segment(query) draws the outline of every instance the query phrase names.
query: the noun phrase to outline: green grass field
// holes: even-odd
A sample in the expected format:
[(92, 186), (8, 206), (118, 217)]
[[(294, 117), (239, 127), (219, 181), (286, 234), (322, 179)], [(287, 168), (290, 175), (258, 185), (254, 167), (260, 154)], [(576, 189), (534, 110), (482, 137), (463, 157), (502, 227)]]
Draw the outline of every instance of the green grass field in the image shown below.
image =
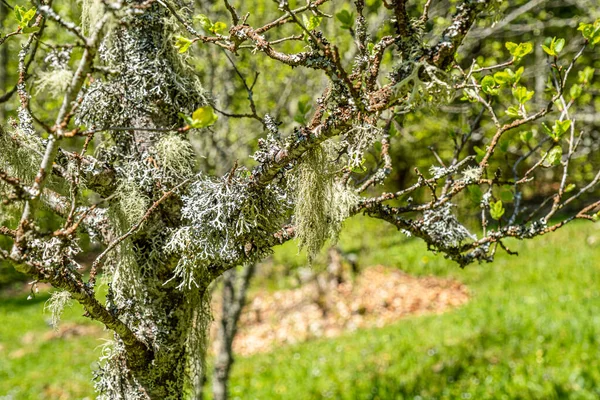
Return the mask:
[[(427, 253), (420, 241), (406, 240), (392, 229), (370, 221), (354, 220), (342, 239), (342, 248), (360, 253), (359, 259), (362, 266), (381, 264), (402, 269), (412, 274), (451, 277), (467, 284), (473, 297), (467, 305), (444, 314), (408, 318), (385, 328), (359, 331), (335, 339), (314, 341), (238, 360), (234, 367), (231, 388), (232, 398), (251, 399), (594, 399), (600, 398), (600, 224), (579, 224), (568, 226), (559, 233), (524, 242), (508, 242), (509, 247), (522, 253), (517, 257), (501, 254), (493, 264), (472, 265), (462, 270), (441, 257)], [(91, 370), (101, 351), (102, 337), (81, 336), (77, 338), (42, 340), (50, 329), (45, 321), (49, 316), (43, 314), (44, 295), (28, 302), (24, 297), (10, 299), (2, 298), (0, 305), (0, 399), (71, 399), (92, 398)], [(295, 259), (296, 250), (293, 243), (278, 249), (275, 262), (285, 262)], [(80, 316), (81, 309), (74, 307), (65, 313), (65, 321), (94, 324)]]

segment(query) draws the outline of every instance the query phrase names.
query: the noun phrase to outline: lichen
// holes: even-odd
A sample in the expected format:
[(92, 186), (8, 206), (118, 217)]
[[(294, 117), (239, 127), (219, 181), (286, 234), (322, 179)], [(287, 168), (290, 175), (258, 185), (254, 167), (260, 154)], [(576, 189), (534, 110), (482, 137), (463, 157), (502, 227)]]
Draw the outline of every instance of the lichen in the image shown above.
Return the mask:
[(163, 137), (159, 140), (155, 147), (158, 164), (166, 173), (176, 179), (184, 179), (190, 177), (193, 173), (195, 166), (195, 153), (189, 141), (175, 134), (171, 134)]
[(324, 149), (320, 146), (316, 146), (305, 153), (297, 169), (297, 189), (294, 213), (294, 221), (299, 248), (306, 249), (309, 263), (310, 265), (331, 234), (331, 213), (333, 198), (334, 177), (330, 170)]
[(68, 291), (56, 291), (51, 294), (51, 296), (46, 303), (44, 309), (45, 311), (49, 311), (51, 313), (51, 317), (50, 324), (55, 330), (58, 329), (59, 322), (65, 307), (69, 307), (72, 306), (72, 302), (71, 295)]
[(253, 191), (242, 181), (233, 176), (216, 179), (199, 174), (186, 195), (182, 197), (183, 205), (181, 212), (183, 224), (172, 232), (169, 240), (166, 245), (166, 251), (171, 254), (177, 254), (181, 256), (172, 277), (178, 282), (178, 288), (188, 290), (202, 286), (206, 282), (201, 282), (207, 275), (206, 270), (209, 265), (232, 265), (250, 253), (260, 257), (268, 247), (263, 243), (264, 237), (279, 230), (284, 223), (290, 207), (288, 195), (284, 191), (268, 187), (261, 193)]

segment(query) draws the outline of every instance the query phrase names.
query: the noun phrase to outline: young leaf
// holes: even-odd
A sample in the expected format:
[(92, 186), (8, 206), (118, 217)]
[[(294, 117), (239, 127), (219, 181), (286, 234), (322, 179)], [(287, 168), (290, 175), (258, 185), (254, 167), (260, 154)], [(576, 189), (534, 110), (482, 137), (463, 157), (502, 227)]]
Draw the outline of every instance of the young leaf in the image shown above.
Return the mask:
[(487, 94), (492, 95), (496, 95), (498, 94), (498, 90), (499, 89), (495, 88), (496, 83), (493, 77), (489, 75), (487, 75), (482, 79), (481, 83), (482, 91)]
[(16, 5), (15, 6), (13, 11), (16, 19), (20, 26), (22, 23), (23, 17), (22, 15), (24, 11), (24, 8), (20, 6)]
[(511, 42), (507, 42), (505, 45), (506, 47), (514, 58), (519, 59), (532, 52), (533, 48), (532, 43), (528, 42), (518, 44)]
[(574, 100), (580, 97), (582, 93), (582, 89), (581, 85), (577, 84), (573, 84), (570, 89), (570, 92), (569, 92), (572, 99)]
[(562, 148), (559, 146), (554, 146), (547, 154), (547, 156), (542, 165), (546, 167), (548, 167), (555, 166), (560, 164), (562, 159)]
[(470, 200), (476, 204), (478, 204), (482, 201), (483, 193), (480, 187), (475, 185), (471, 185), (467, 187), (467, 188)]
[(217, 121), (218, 117), (215, 113), (213, 108), (210, 106), (205, 106), (197, 109), (192, 115), (193, 123), (189, 124), (194, 128), (204, 128), (213, 125)]
[(475, 147), (473, 148), (476, 153), (476, 160), (478, 163), (482, 161), (486, 153), (487, 152), (477, 146), (473, 146)]
[(225, 30), (227, 27), (227, 25), (223, 22), (217, 21), (212, 25), (211, 29), (210, 29), (212, 33), (216, 33), (215, 34)]
[(193, 41), (189, 39), (182, 36), (176, 36), (175, 38), (176, 40), (175, 47), (179, 49), (179, 53), (185, 53), (189, 48), (193, 42)]
[(352, 28), (354, 23), (354, 15), (348, 11), (346, 10), (341, 10), (341, 11), (335, 14), (337, 19), (342, 23), (341, 29), (346, 29), (348, 30)]
[(559, 140), (569, 129), (571, 125), (571, 120), (558, 121), (558, 120), (553, 124), (552, 135), (551, 135), (555, 140), (555, 141)]
[(555, 43), (554, 49), (557, 54), (559, 53), (563, 50), (565, 43), (565, 39), (561, 38), (560, 38), (556, 40)]
[(579, 26), (578, 30), (582, 32), (583, 37), (592, 45), (594, 45), (600, 42), (600, 18), (592, 24), (588, 24), (581, 22)]
[(203, 14), (199, 14), (193, 17), (193, 19), (198, 21), (204, 30), (210, 32), (213, 26), (212, 21), (211, 23), (210, 18)]
[(552, 38), (548, 46), (544, 45), (542, 45), (543, 50), (549, 55), (552, 56), (557, 57), (562, 50), (563, 50), (565, 43), (565, 39), (561, 38), (557, 39), (555, 36), (554, 38)]
[(503, 206), (502, 200), (498, 200), (497, 202), (490, 202), (490, 214), (493, 219), (498, 220), (504, 215), (505, 211), (504, 207)]
[(317, 28), (320, 24), (322, 20), (322, 17), (311, 15), (310, 18), (306, 18), (306, 15), (303, 15), (304, 23), (307, 29), (309, 30), (313, 30)]
[(515, 117), (519, 117), (520, 113), (519, 114), (519, 109), (515, 106), (511, 106), (507, 108), (506, 113), (508, 116)]
[(595, 71), (595, 69), (591, 67), (587, 66), (586, 66), (583, 71), (579, 71), (578, 74), (578, 82), (583, 85), (587, 85), (588, 84), (592, 81)]
[(183, 113), (179, 112), (178, 115), (179, 116), (186, 122), (186, 124), (191, 126), (193, 124), (193, 120), (190, 116), (186, 115)]
[(528, 101), (531, 100), (534, 94), (534, 91), (527, 91), (527, 89), (526, 88), (522, 86), (518, 86), (512, 90), (513, 95), (517, 100), (520, 104), (524, 104)]
[(525, 131), (520, 133), (520, 139), (525, 143), (527, 143), (532, 139), (533, 135), (532, 131)]

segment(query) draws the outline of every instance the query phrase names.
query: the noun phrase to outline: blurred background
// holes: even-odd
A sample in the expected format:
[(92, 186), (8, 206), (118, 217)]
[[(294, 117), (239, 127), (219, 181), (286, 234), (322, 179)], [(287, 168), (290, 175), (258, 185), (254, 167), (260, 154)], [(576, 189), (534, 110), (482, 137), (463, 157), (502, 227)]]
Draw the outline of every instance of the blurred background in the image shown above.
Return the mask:
[[(245, 267), (214, 284), (214, 323), (205, 397), (211, 398), (211, 376), (216, 354), (224, 350), (219, 344), (219, 323), (223, 310), (223, 287), (232, 284), (247, 296), (233, 344), (234, 363), (228, 385), (232, 399), (600, 399), (600, 224), (574, 223), (554, 234), (526, 242), (508, 241), (507, 246), (519, 256), (499, 255), (493, 264), (470, 265), (465, 271), (441, 257), (427, 252), (424, 243), (406, 237), (384, 223), (357, 216), (348, 221), (338, 244), (325, 249), (311, 268), (293, 242), (277, 248), (273, 256), (249, 270)], [(92, 372), (110, 335), (98, 324), (83, 317), (78, 304), (66, 309), (57, 331), (50, 326), (50, 313), (43, 309), (52, 289), (40, 285), (40, 292), (28, 300), (31, 289), (28, 279), (0, 260), (0, 399), (70, 399), (93, 398)], [(328, 83), (323, 76), (307, 70), (283, 68), (268, 58), (246, 52), (230, 57), (216, 47), (196, 46), (188, 54), (218, 110), (240, 114), (250, 112), (247, 87), (256, 80), (252, 95), (260, 115), (268, 113), (288, 131), (305, 120), (312, 104)], [(493, 15), (473, 28), (456, 60), (465, 69), (475, 60), (483, 67), (508, 60), (505, 42), (533, 42), (535, 51), (521, 62), (525, 69), (522, 80), (536, 91), (535, 104), (543, 105), (548, 63), (540, 45), (553, 36), (566, 38), (565, 54), (574, 54), (581, 44), (578, 22), (591, 22), (600, 17), (600, 0), (519, 0), (502, 2), (502, 20)], [(414, 166), (426, 170), (435, 163), (430, 146), (444, 159), (452, 153), (452, 135), (458, 135), (479, 110), (458, 99), (447, 105), (406, 114), (394, 122), (391, 152), (395, 167), (384, 190), (403, 188), (415, 182)], [(256, 149), (258, 137), (265, 136), (261, 123), (252, 119), (221, 118), (206, 134), (192, 137), (202, 170), (221, 175)], [(600, 164), (600, 72), (593, 72), (590, 88), (578, 97), (574, 119), (585, 124), (586, 136), (581, 155), (572, 163), (572, 181), (576, 185), (589, 181)], [(0, 47), (0, 119), (4, 125), (16, 116), (18, 101), (14, 93), (20, 40), (9, 40)], [(69, 38), (59, 29), (49, 24), (51, 43), (40, 43), (37, 57), (32, 62), (28, 84), (39, 86), (46, 76), (55, 72), (56, 60)], [(250, 12), (249, 23), (256, 27), (280, 15), (272, 0), (234, 1), (241, 13)], [(460, 2), (444, 0), (432, 2), (428, 39), (433, 43)], [(31, 101), (40, 121), (51, 120), (62, 98), (43, 84)], [(374, 39), (392, 29), (380, 0), (365, 1)], [(556, 189), (553, 169), (544, 169), (523, 201), (533, 204)], [(336, 17), (322, 22), (321, 29), (338, 44), (348, 64), (354, 57), (351, 25), (347, 35), (335, 34)], [(517, 152), (511, 146), (532, 147), (545, 134), (534, 127), (529, 134), (500, 146), (507, 166)], [(461, 220), (476, 231), (481, 192), (461, 198)], [(219, 1), (196, 0), (195, 9), (216, 21), (228, 21), (227, 11)], [(80, 4), (73, 0), (54, 4), (54, 9), (73, 20), (79, 20)], [(10, 9), (0, 1), (1, 32), (12, 32), (17, 26)], [(491, 128), (485, 125), (474, 132), (471, 154), (484, 147)], [(80, 260), (84, 265), (101, 251), (84, 236), (80, 238), (85, 252)], [(600, 54), (596, 49), (583, 54), (580, 64), (600, 68)], [(352, 13), (351, 2), (334, 2), (324, 10), (334, 15), (344, 9)], [(419, 16), (423, 1), (409, 1), (411, 15)], [(0, 216), (2, 225), (14, 224), (15, 215), (4, 211)], [(47, 229), (56, 229), (62, 222), (48, 212)], [(302, 42), (285, 44), (287, 51), (302, 50)], [(367, 168), (376, 167), (377, 155), (375, 150), (366, 163)], [(600, 194), (597, 189), (573, 208)], [(284, 28), (277, 35), (292, 34)]]

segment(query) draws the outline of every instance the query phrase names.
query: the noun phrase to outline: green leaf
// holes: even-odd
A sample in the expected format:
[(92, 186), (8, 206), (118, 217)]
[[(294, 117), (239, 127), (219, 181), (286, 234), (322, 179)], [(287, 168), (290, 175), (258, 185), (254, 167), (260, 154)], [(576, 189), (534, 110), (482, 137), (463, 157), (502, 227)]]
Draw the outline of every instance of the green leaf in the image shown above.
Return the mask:
[(509, 83), (511, 78), (508, 72), (504, 71), (500, 71), (495, 73), (494, 76), (494, 80), (500, 85), (507, 84)]
[(210, 106), (205, 106), (197, 109), (192, 115), (193, 123), (189, 125), (193, 128), (205, 128), (212, 125), (217, 121), (218, 117), (215, 113), (213, 108)]
[(543, 50), (549, 55), (552, 56), (557, 57), (562, 50), (563, 50), (565, 43), (565, 39), (561, 38), (558, 39), (555, 37), (550, 40), (550, 41), (549, 45), (542, 45)]
[(212, 32), (216, 34), (227, 29), (227, 27), (226, 23), (218, 21), (213, 24), (210, 30)]
[(14, 8), (14, 14), (17, 21), (21, 26), (23, 18), (24, 7), (23, 7), (16, 5)]
[(555, 140), (559, 140), (569, 129), (571, 125), (571, 120), (558, 121), (557, 119), (554, 124), (552, 130), (552, 135), (551, 135)]
[(555, 166), (560, 164), (562, 159), (562, 148), (559, 146), (555, 146), (548, 152), (546, 158), (543, 163), (542, 165), (546, 167), (548, 167)]
[(341, 10), (341, 11), (335, 14), (337, 19), (342, 23), (341, 29), (350, 29), (353, 27), (354, 23), (354, 14), (346, 10)]
[(373, 55), (373, 51), (374, 51), (375, 44), (371, 42), (370, 41), (367, 45), (367, 49), (369, 54), (372, 55)]
[(594, 45), (600, 42), (600, 18), (592, 24), (580, 23), (578, 30), (582, 32), (583, 37), (591, 44)]
[(309, 30), (313, 30), (317, 28), (320, 24), (322, 20), (322, 17), (311, 15), (312, 16), (308, 17), (305, 15), (303, 15), (303, 20), (305, 27)]
[(467, 188), (469, 196), (469, 199), (476, 204), (479, 204), (481, 201), (483, 196), (483, 192), (479, 186), (471, 185), (467, 187)]
[(507, 42), (506, 41), (505, 46), (508, 50), (510, 54), (514, 56), (514, 53), (518, 47), (518, 46), (516, 43), (512, 42)]
[(595, 69), (591, 67), (587, 66), (586, 66), (583, 71), (579, 71), (578, 74), (578, 82), (583, 85), (587, 85), (587, 84), (591, 83), (592, 80), (595, 72)]
[(474, 90), (467, 88), (463, 89), (464, 95), (461, 99), (462, 100), (467, 100), (471, 102), (477, 102), (478, 95), (477, 94)]
[(179, 116), (186, 122), (186, 124), (191, 126), (193, 123), (193, 119), (191, 117), (180, 112), (178, 115)]
[(582, 93), (582, 89), (581, 85), (577, 84), (573, 84), (570, 89), (570, 93), (571, 99), (575, 100), (576, 99), (580, 97)]
[(517, 100), (520, 104), (525, 104), (526, 102), (531, 100), (534, 94), (534, 91), (527, 91), (527, 89), (526, 88), (522, 86), (518, 86), (512, 90), (513, 95)]
[(529, 42), (522, 43), (518, 44), (511, 42), (507, 42), (505, 45), (506, 47), (514, 58), (519, 59), (532, 52), (533, 48), (533, 44)]
[(490, 202), (490, 214), (493, 219), (498, 220), (504, 215), (505, 211), (504, 207), (503, 206), (502, 200), (498, 200), (497, 202)]
[(478, 163), (482, 161), (486, 153), (486, 151), (482, 149), (477, 146), (473, 146), (475, 147), (473, 148), (476, 154), (476, 160)]
[(509, 67), (503, 71), (495, 72), (494, 77), (495, 81), (500, 85), (504, 85), (511, 86), (518, 83), (524, 71), (524, 67), (520, 67), (517, 71), (512, 71)]
[(500, 196), (499, 196), (502, 201), (508, 203), (508, 202), (512, 202), (514, 198), (514, 195), (510, 186), (504, 186), (500, 192)]
[(179, 53), (185, 53), (189, 48), (193, 42), (193, 41), (185, 37), (181, 36), (176, 36), (175, 38), (176, 40), (175, 47), (179, 49)]
[(532, 138), (533, 136), (533, 132), (531, 131), (525, 131), (520, 133), (520, 138), (524, 143), (528, 143)]
[(206, 31), (210, 32), (213, 26), (212, 22), (210, 21), (209, 17), (203, 14), (199, 14), (195, 16), (194, 15), (193, 19), (199, 22), (203, 29)]
[(362, 158), (361, 161), (360, 165), (356, 166), (354, 166), (351, 168), (352, 172), (359, 173), (363, 173), (367, 171), (367, 168), (363, 165), (366, 163), (366, 159)]
[(492, 76), (488, 75), (482, 79), (481, 83), (482, 91), (487, 94), (492, 95), (496, 95), (498, 94), (498, 90), (499, 89), (495, 88), (496, 83), (495, 79)]
[(555, 44), (554, 49), (557, 54), (561, 52), (563, 49), (565, 45), (565, 39), (561, 38), (559, 39), (557, 39), (554, 44)]
[(515, 117), (519, 117), (520, 113), (519, 114), (519, 109), (515, 106), (511, 106), (506, 109), (506, 113), (508, 116)]
[(551, 48), (544, 45), (541, 45), (542, 48), (548, 55), (555, 56), (557, 55), (554, 50), (551, 49)]
[(568, 185), (567, 185), (564, 190), (564, 193), (568, 193), (572, 191), (576, 188), (576, 185), (572, 183)]
[(503, 153), (507, 152), (510, 144), (510, 141), (508, 140), (501, 140), (499, 143), (499, 148)]

